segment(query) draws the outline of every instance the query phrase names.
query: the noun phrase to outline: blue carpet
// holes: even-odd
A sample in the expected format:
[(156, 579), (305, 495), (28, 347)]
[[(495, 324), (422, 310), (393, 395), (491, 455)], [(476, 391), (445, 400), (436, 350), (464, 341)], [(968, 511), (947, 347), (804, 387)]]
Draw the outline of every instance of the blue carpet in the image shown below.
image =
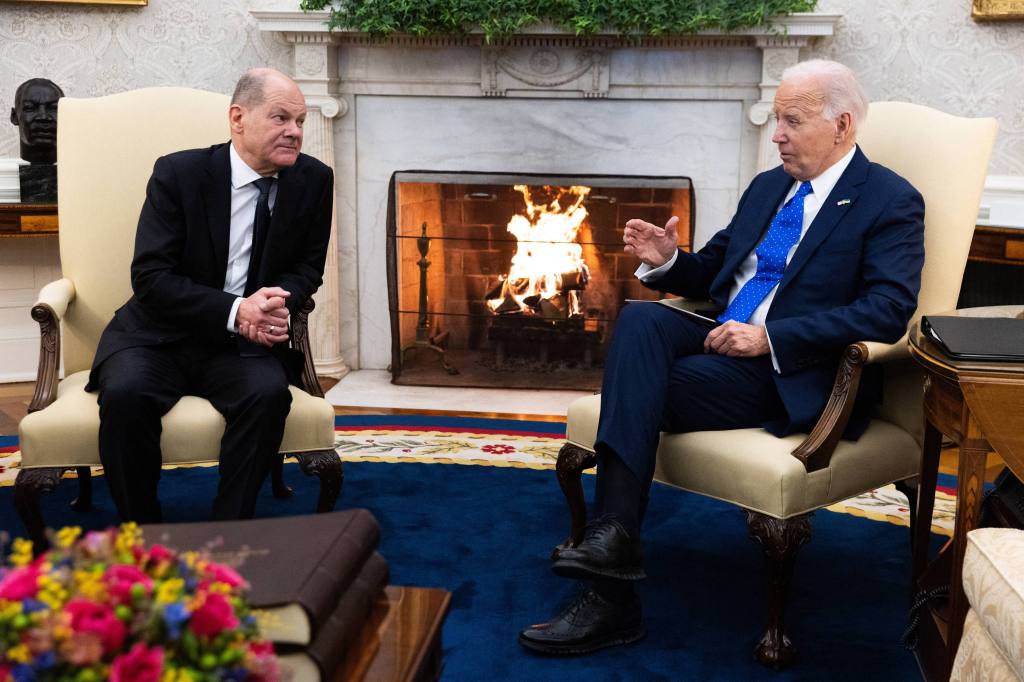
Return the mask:
[[(753, 662), (750, 653), (763, 625), (764, 601), (760, 550), (747, 538), (744, 517), (735, 507), (658, 485), (653, 491), (644, 535), (649, 579), (641, 584), (648, 636), (639, 643), (582, 658), (554, 659), (528, 653), (515, 642), (519, 627), (546, 619), (573, 592), (572, 584), (547, 570), (551, 547), (562, 539), (568, 517), (553, 472), (486, 467), (407, 464), (349, 463), (340, 508), (367, 507), (378, 517), (383, 529), (381, 551), (390, 562), (393, 584), (440, 586), (453, 592), (452, 608), (444, 629), (445, 680), (776, 680), (913, 680), (919, 677), (913, 657), (896, 643), (905, 621), (909, 568), (908, 531), (904, 528), (823, 511), (814, 515), (812, 542), (801, 550), (789, 611), (790, 631), (802, 654), (796, 668), (774, 674)], [(165, 470), (160, 488), (167, 521), (203, 520), (215, 487), (214, 468)], [(44, 500), (49, 524), (97, 528), (117, 523), (103, 477), (96, 479), (97, 510), (77, 515), (66, 508), (77, 487), (69, 480)], [(257, 514), (271, 516), (307, 513), (314, 505), (317, 484), (289, 463), (285, 476), (298, 494), (289, 501), (276, 501), (265, 491)], [(3, 530), (20, 536), (24, 531), (12, 508), (12, 488), (0, 488), (0, 520)]]

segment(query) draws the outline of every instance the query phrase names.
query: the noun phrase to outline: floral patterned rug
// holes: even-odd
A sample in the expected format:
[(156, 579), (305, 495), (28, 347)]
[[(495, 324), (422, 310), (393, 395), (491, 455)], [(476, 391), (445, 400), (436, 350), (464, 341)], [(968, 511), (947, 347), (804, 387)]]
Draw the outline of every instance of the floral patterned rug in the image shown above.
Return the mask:
[[(554, 469), (559, 449), (564, 442), (565, 422), (549, 422), (424, 415), (353, 415), (336, 417), (336, 448), (343, 461), (407, 462), (474, 465), (535, 469)], [(844, 513), (909, 527), (909, 511), (905, 497), (890, 485), (828, 507), (829, 511)], [(935, 503), (932, 532), (952, 536), (955, 505), (956, 477), (941, 475)], [(0, 486), (12, 486), (21, 460), (15, 436), (0, 436)]]

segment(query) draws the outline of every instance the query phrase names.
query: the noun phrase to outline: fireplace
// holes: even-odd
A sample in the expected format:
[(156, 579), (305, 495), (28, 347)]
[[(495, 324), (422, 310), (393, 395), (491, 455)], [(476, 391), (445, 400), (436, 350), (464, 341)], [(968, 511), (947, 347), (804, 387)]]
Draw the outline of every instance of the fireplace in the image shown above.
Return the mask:
[(633, 274), (639, 261), (623, 251), (622, 226), (632, 217), (663, 225), (672, 214), (681, 217), (680, 245), (688, 249), (693, 240), (694, 210), (692, 182), (685, 177), (595, 176), (459, 172), (403, 171), (392, 174), (387, 215), (387, 276), (392, 345), (390, 369), (393, 383), (412, 385), (523, 388), (599, 389), (604, 355), (620, 308), (631, 298), (654, 299), (658, 295), (642, 286)]

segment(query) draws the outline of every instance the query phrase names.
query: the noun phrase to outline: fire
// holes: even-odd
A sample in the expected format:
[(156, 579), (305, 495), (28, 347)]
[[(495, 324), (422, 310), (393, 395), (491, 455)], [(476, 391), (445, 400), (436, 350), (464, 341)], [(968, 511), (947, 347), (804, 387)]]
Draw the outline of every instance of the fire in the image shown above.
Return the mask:
[[(553, 194), (554, 198), (546, 203), (535, 203), (527, 185), (515, 185), (514, 189), (522, 194), (526, 205), (526, 214), (513, 216), (506, 229), (517, 238), (517, 249), (512, 258), (509, 272), (502, 278), (499, 296), (488, 300), (488, 305), (493, 312), (540, 311), (548, 317), (556, 308), (565, 318), (582, 312), (579, 294), (589, 277), (589, 271), (583, 259), (583, 247), (575, 241), (580, 228), (589, 213), (583, 204), (592, 188), (583, 186), (564, 188), (544, 187), (544, 194)], [(563, 198), (570, 202), (562, 207)]]

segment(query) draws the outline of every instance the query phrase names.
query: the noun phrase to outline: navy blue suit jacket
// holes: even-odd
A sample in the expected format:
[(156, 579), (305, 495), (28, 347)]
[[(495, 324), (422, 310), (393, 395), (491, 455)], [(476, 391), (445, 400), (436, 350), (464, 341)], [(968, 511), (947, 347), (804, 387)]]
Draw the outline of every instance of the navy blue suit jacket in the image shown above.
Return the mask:
[[(916, 308), (924, 256), (923, 228), (924, 208), (922, 196), (904, 179), (884, 167), (869, 161), (859, 149), (804, 235), (784, 273), (766, 317), (766, 326), (780, 371), (773, 376), (789, 419), (764, 425), (778, 435), (811, 428), (827, 404), (842, 351), (850, 343), (867, 340), (895, 343), (903, 334)], [(651, 288), (694, 298), (712, 299), (718, 308), (725, 309), (737, 268), (758, 244), (794, 180), (781, 166), (758, 175), (742, 196), (733, 220), (696, 253), (680, 252), (676, 263), (662, 278), (650, 283)], [(881, 375), (870, 371), (862, 381), (858, 408), (845, 435), (857, 438), (868, 422), (867, 404), (880, 396)]]

